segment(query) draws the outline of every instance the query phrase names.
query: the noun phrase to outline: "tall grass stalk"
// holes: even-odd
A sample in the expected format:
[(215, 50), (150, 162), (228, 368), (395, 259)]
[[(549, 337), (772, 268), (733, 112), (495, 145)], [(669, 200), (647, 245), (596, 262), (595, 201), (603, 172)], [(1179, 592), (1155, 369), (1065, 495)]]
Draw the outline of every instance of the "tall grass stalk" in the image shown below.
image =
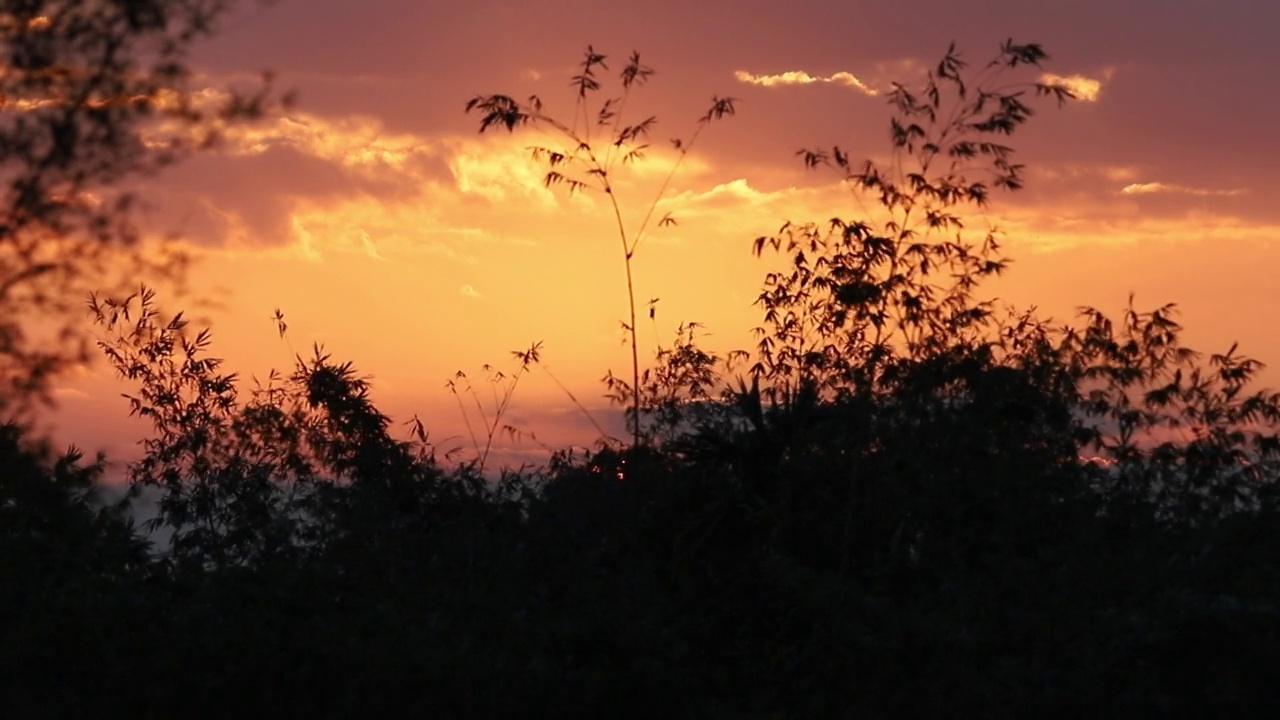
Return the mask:
[[(588, 45), (578, 71), (570, 83), (577, 93), (571, 121), (567, 123), (545, 112), (542, 100), (536, 94), (523, 103), (506, 94), (478, 95), (466, 104), (466, 112), (478, 111), (482, 116), (480, 132), (504, 127), (509, 131), (529, 125), (549, 132), (556, 144), (529, 148), (534, 158), (548, 166), (543, 181), (545, 187), (564, 186), (570, 194), (591, 189), (600, 190), (607, 197), (616, 228), (625, 271), (629, 319), (623, 324), (630, 341), (632, 378), (628, 390), (631, 397), (630, 420), (633, 448), (641, 443), (640, 408), (640, 375), (637, 330), (635, 279), (633, 263), (638, 247), (652, 226), (674, 226), (677, 222), (668, 212), (654, 223), (658, 206), (683, 162), (709, 123), (735, 113), (735, 98), (713, 96), (711, 107), (701, 116), (688, 140), (675, 139), (671, 141), (678, 155), (638, 225), (629, 231), (614, 181), (614, 170), (642, 159), (650, 146), (650, 137), (658, 118), (652, 115), (630, 125), (625, 120), (633, 88), (644, 85), (653, 74), (653, 69), (643, 64), (638, 53), (633, 52), (620, 73), (621, 93), (594, 106), (591, 99), (601, 90), (600, 71), (607, 70), (606, 57)], [(605, 135), (593, 137), (593, 129)]]
[[(519, 362), (518, 368), (509, 375), (488, 365), (483, 368), (488, 373), (492, 394), (492, 412), (486, 410), (484, 404), (465, 372), (460, 370), (446, 383), (446, 387), (457, 401), (476, 454), (477, 472), (483, 472), (495, 438), (501, 430), (515, 437), (521, 434), (516, 428), (502, 422), (521, 379), (540, 359), (542, 342), (535, 342), (524, 351), (512, 351), (513, 358)], [(463, 394), (470, 397), (475, 406), (485, 434), (483, 447), (471, 421), (471, 417), (462, 398)], [(529, 434), (535, 441), (536, 436)]]

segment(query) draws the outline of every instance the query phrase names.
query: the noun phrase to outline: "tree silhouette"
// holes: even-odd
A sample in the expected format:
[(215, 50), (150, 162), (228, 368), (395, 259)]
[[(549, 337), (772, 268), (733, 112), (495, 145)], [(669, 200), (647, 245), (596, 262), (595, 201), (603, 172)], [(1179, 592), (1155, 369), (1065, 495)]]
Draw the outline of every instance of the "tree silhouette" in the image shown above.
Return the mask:
[(90, 345), (82, 323), (82, 298), (93, 290), (105, 290), (112, 277), (135, 279), (138, 273), (160, 279), (181, 272), (184, 258), (171, 247), (146, 248), (140, 241), (133, 214), (138, 200), (126, 181), (151, 174), (212, 143), (226, 123), (258, 114), (270, 96), (265, 86), (251, 97), (228, 92), (219, 102), (200, 101), (192, 91), (192, 73), (185, 63), (192, 46), (214, 33), (218, 21), (233, 4), (230, 0), (26, 0), (5, 3), (0, 15), (0, 192), (0, 417), (16, 417), (28, 411), (33, 401), (45, 399), (51, 376), (86, 358)]

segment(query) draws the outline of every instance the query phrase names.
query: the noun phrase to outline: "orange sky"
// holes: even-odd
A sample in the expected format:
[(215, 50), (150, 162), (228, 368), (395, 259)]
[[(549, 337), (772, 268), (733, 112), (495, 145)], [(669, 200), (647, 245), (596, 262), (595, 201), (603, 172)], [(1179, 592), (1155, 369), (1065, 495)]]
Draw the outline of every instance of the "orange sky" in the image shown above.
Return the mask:
[[(180, 166), (145, 188), (154, 233), (177, 230), (205, 256), (191, 279), (196, 296), (210, 301), (216, 352), (244, 374), (288, 369), (294, 352), (318, 341), (374, 378), (375, 397), (398, 420), (419, 412), (437, 439), (463, 434), (461, 417), (443, 383), (461, 368), (482, 388), (482, 364), (508, 365), (509, 352), (543, 340), (545, 364), (590, 407), (605, 408), (599, 377), (629, 367), (618, 324), (627, 311), (623, 271), (605, 200), (541, 188), (541, 168), (527, 158), (533, 135), (480, 134), (462, 106), (477, 93), (541, 94), (553, 111), (572, 107), (567, 81), (588, 42), (618, 63), (634, 48), (659, 72), (633, 101), (634, 112), (660, 116), (659, 138), (687, 136), (713, 94), (739, 97), (738, 116), (710, 127), (662, 202), (681, 222), (652, 236), (636, 255), (637, 296), (660, 298), (656, 326), (641, 324), (642, 348), (667, 339), (681, 320), (704, 322), (717, 349), (747, 347), (759, 314), (751, 307), (767, 263), (751, 255), (751, 241), (785, 222), (857, 217), (858, 207), (827, 173), (805, 172), (794, 151), (839, 143), (855, 158), (887, 154), (889, 110), (879, 92), (895, 79), (909, 84), (954, 41), (974, 64), (987, 61), (1005, 37), (1042, 43), (1052, 56), (1045, 69), (1080, 83), (1088, 97), (1057, 111), (1048, 104), (1012, 142), (1029, 171), (1027, 191), (996, 197), (988, 216), (1004, 228), (1014, 270), (989, 291), (1064, 320), (1081, 303), (1118, 311), (1132, 290), (1142, 305), (1179, 302), (1191, 344), (1218, 352), (1234, 341), (1264, 362), (1280, 363), (1280, 295), (1271, 276), (1280, 265), (1280, 215), (1272, 163), (1280, 153), (1280, 100), (1267, 94), (1280, 53), (1271, 39), (1280, 11), (1260, 2), (1137, 1), (872, 3), (841, 0), (655, 2), (631, 5), (573, 0), (526, 2), (283, 0), (267, 7), (245, 6), (197, 59), (211, 87), (269, 68), (300, 98), (290, 115), (233, 134), (218, 151)], [(62, 384), (58, 437), (127, 456), (144, 426), (119, 421), (127, 409), (109, 372), (100, 366)], [(510, 420), (555, 446), (593, 441), (590, 429), (550, 378), (536, 372), (518, 391)], [(674, 155), (659, 149), (621, 182), (623, 207), (640, 214)], [(278, 306), (290, 321), (289, 342), (278, 339), (271, 314)], [(527, 444), (504, 457), (537, 456), (537, 446)]]

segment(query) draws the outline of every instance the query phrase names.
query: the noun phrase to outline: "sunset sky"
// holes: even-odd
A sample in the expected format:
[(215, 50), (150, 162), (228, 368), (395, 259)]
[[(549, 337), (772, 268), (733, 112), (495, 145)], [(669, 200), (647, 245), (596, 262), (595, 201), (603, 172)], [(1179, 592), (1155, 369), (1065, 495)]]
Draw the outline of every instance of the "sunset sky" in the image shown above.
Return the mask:
[[(751, 305), (768, 262), (751, 255), (751, 242), (788, 221), (856, 219), (859, 209), (832, 173), (805, 171), (795, 151), (839, 144), (855, 158), (886, 156), (890, 113), (882, 93), (895, 80), (914, 85), (954, 40), (973, 65), (985, 64), (1004, 39), (1042, 43), (1051, 56), (1044, 70), (1078, 84), (1083, 98), (1059, 110), (1049, 102), (1011, 142), (1028, 168), (1026, 191), (995, 196), (987, 216), (1005, 230), (1012, 271), (987, 292), (1065, 321), (1083, 303), (1118, 312), (1132, 290), (1141, 306), (1178, 302), (1192, 346), (1218, 352), (1237, 339), (1247, 354), (1280, 366), (1280, 207), (1275, 163), (1280, 154), (1280, 96), (1274, 94), (1280, 4), (1258, 0), (1015, 1), (699, 0), (695, 2), (284, 0), (262, 7), (247, 2), (195, 59), (202, 78), (211, 88), (244, 83), (268, 68), (299, 100), (287, 115), (231, 134), (219, 150), (186, 163), (145, 187), (152, 233), (178, 232), (204, 256), (191, 277), (195, 297), (209, 301), (216, 353), (247, 375), (289, 369), (294, 354), (317, 341), (373, 378), (375, 398), (398, 421), (418, 412), (438, 440), (464, 434), (461, 415), (443, 384), (460, 368), (484, 391), (483, 364), (509, 368), (510, 352), (542, 340), (544, 362), (583, 402), (608, 418), (600, 377), (630, 367), (619, 326), (627, 311), (623, 267), (604, 198), (542, 188), (542, 169), (527, 157), (536, 133), (477, 133), (478, 118), (462, 111), (476, 93), (539, 94), (552, 113), (572, 111), (569, 78), (588, 43), (607, 56), (612, 71), (635, 49), (657, 73), (632, 101), (633, 116), (658, 115), (655, 152), (623, 180), (618, 194), (636, 222), (674, 157), (665, 138), (688, 136), (713, 95), (738, 97), (738, 114), (708, 127), (661, 204), (681, 222), (652, 236), (636, 256), (637, 295), (659, 298), (656, 327), (641, 324), (642, 349), (667, 341), (680, 321), (701, 321), (713, 349), (748, 348), (759, 314)], [(145, 427), (118, 421), (127, 408), (109, 371), (99, 366), (60, 387), (59, 438), (127, 456)], [(554, 446), (593, 442), (593, 433), (552, 379), (538, 371), (518, 389), (509, 421)], [(289, 340), (279, 339), (271, 314), (279, 307), (289, 320)], [(505, 457), (538, 456), (538, 447), (527, 443)]]

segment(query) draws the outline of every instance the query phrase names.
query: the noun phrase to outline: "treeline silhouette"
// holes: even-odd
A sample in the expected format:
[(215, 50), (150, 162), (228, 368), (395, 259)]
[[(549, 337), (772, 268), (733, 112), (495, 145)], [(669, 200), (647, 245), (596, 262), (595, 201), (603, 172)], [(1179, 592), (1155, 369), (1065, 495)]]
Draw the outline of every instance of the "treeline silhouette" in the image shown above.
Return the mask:
[[(686, 327), (649, 369), (611, 387), (633, 420), (631, 442), (556, 454), (546, 467), (483, 474), (480, 460), (453, 465), (438, 459), (422, 426), (406, 441), (373, 403), (358, 371), (318, 350), (289, 372), (246, 387), (209, 354), (210, 336), (162, 314), (153, 291), (90, 303), (106, 357), (137, 388), (128, 401), (156, 430), (130, 471), (133, 491), (159, 497), (158, 516), (137, 529), (122, 506), (98, 501), (102, 463), (56, 454), (9, 424), (0, 435), (0, 688), (10, 716), (267, 712), (322, 715), (761, 717), (1260, 714), (1280, 711), (1280, 506), (1280, 395), (1249, 389), (1261, 365), (1232, 351), (1204, 358), (1181, 345), (1173, 307), (1126, 310), (1118, 320), (1086, 308), (1074, 329), (977, 299), (981, 281), (1006, 269), (995, 233), (974, 245), (962, 237), (967, 212), (1023, 180), (1004, 139), (1030, 117), (1035, 96), (1069, 100), (1063, 86), (1009, 84), (1005, 73), (1040, 65), (1042, 49), (1009, 42), (973, 81), (953, 47), (917, 93), (899, 86), (891, 96), (894, 166), (852, 163), (842, 149), (802, 153), (807, 165), (832, 167), (885, 217), (787, 225), (755, 248), (782, 252), (786, 269), (767, 275), (759, 302), (764, 317), (754, 352), (722, 357), (698, 348), (696, 328)], [(603, 56), (589, 52), (587, 69), (603, 68)]]

